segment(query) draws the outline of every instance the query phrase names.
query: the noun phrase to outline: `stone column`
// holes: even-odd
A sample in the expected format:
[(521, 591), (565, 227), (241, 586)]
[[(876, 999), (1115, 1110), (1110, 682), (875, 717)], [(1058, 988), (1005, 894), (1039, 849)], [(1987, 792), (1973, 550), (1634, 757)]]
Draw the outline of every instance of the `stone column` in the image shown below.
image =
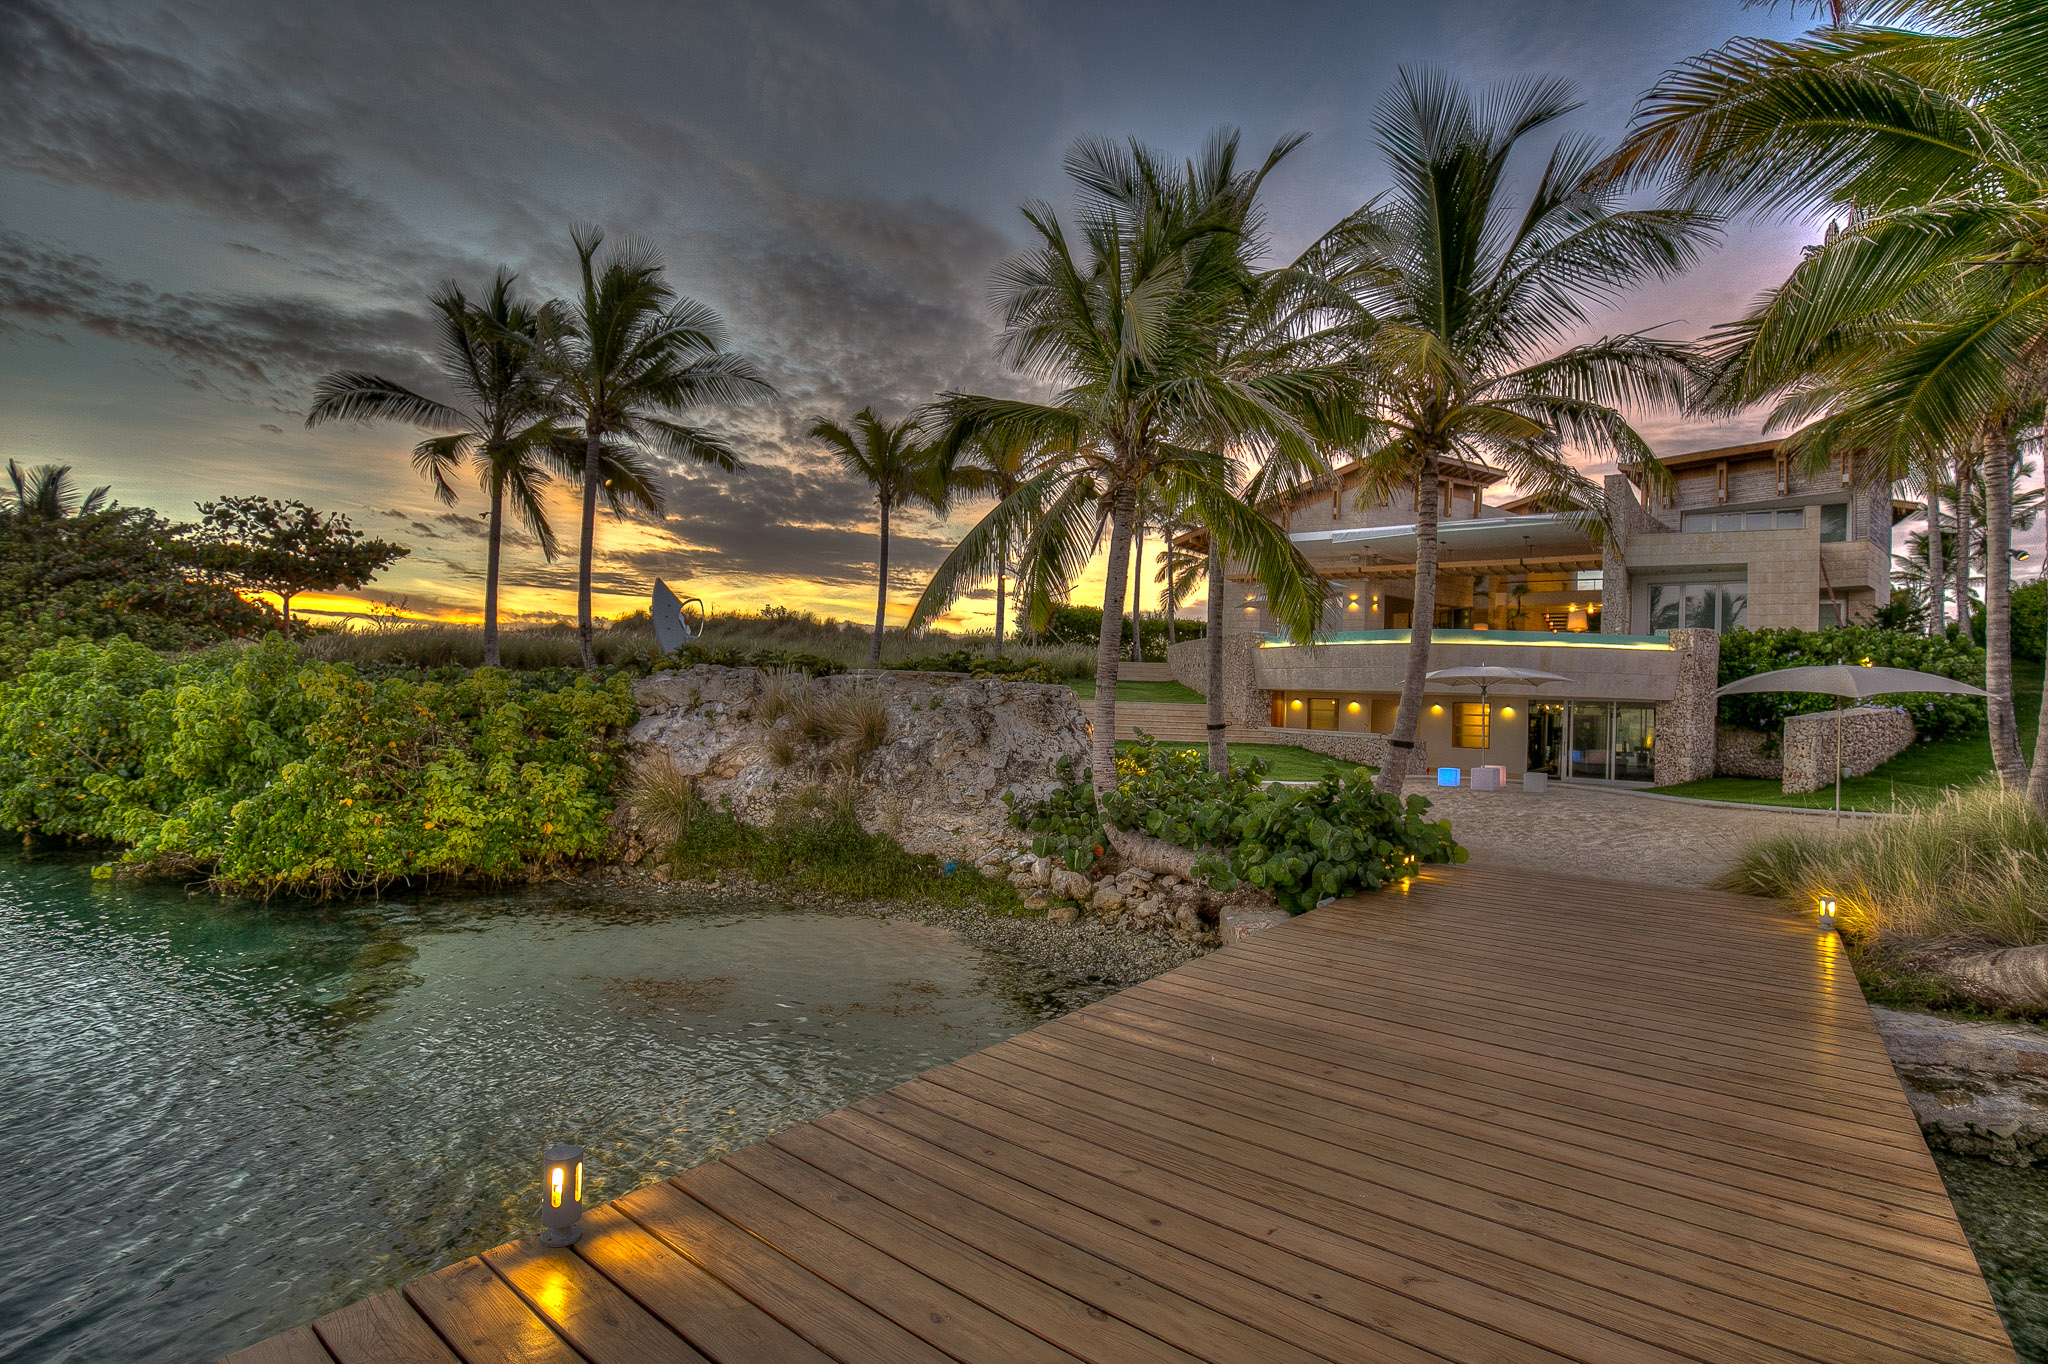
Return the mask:
[(1265, 637), (1255, 634), (1234, 632), (1225, 635), (1222, 647), (1222, 695), (1225, 724), (1236, 726), (1263, 726), (1270, 723), (1270, 703), (1265, 690), (1258, 685), (1255, 670), (1257, 652)]
[(1666, 529), (1641, 507), (1632, 484), (1624, 474), (1607, 475), (1602, 486), (1609, 513), (1609, 529), (1603, 544), (1602, 573), (1602, 634), (1631, 634), (1631, 582), (1625, 559), (1628, 539), (1632, 534)]
[(1653, 782), (1657, 785), (1671, 785), (1711, 777), (1715, 770), (1719, 635), (1715, 630), (1685, 629), (1670, 631), (1669, 640), (1678, 657), (1674, 699), (1656, 704), (1653, 746)]

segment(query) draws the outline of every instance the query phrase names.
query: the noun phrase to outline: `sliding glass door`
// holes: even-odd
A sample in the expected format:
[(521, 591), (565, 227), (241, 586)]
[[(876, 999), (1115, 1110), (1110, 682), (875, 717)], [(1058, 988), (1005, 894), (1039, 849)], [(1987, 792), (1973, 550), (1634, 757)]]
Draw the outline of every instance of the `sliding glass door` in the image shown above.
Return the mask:
[(1652, 778), (1654, 706), (1603, 702), (1539, 702), (1528, 705), (1527, 771), (1574, 779), (1649, 782)]
[(1575, 779), (1605, 779), (1609, 776), (1608, 745), (1610, 726), (1609, 706), (1601, 703), (1575, 703), (1570, 708), (1570, 776)]

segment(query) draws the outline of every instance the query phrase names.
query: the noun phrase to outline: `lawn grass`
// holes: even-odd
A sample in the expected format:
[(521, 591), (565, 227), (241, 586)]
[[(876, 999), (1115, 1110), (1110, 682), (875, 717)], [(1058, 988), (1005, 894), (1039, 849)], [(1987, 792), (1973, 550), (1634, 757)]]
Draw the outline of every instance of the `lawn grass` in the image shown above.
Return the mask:
[[(1258, 743), (1229, 743), (1228, 754), (1235, 764), (1261, 758), (1271, 765), (1267, 775), (1269, 780), (1292, 781), (1316, 781), (1329, 775), (1348, 776), (1359, 766), (1296, 746)], [(1197, 751), (1205, 749), (1201, 744), (1161, 742), (1159, 748)], [(1135, 747), (1135, 741), (1118, 741), (1119, 749)]]
[[(1204, 695), (1176, 681), (1119, 681), (1116, 690), (1117, 701), (1201, 704), (1206, 700)], [(1068, 684), (1082, 700), (1093, 700), (1097, 692), (1093, 677), (1072, 679)]]
[[(1916, 808), (1933, 804), (1947, 791), (1977, 785), (1993, 772), (1987, 734), (1982, 732), (1953, 742), (1915, 744), (1865, 777), (1845, 777), (1842, 784), (1843, 809), (1886, 812), (1900, 806)], [(1659, 794), (1767, 805), (1831, 810), (1834, 799), (1832, 786), (1815, 793), (1787, 796), (1776, 779), (1716, 777), (1657, 789)], [(2015, 660), (2015, 706), (2024, 750), (2031, 755), (2036, 741), (2044, 679), (2042, 662)]]

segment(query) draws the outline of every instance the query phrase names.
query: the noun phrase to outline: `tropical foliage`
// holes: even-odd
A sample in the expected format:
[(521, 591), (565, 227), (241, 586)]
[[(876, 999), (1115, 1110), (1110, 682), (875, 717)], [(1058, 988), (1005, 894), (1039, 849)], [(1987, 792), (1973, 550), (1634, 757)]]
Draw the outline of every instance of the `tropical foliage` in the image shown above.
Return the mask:
[(1210, 769), (1204, 751), (1162, 745), (1148, 738), (1119, 750), (1115, 784), (1098, 798), (1089, 774), (1061, 767), (1062, 782), (1044, 800), (1014, 806), (1012, 824), (1032, 834), (1032, 851), (1084, 872), (1106, 853), (1110, 840), (1103, 826), (1137, 832), (1198, 853), (1193, 872), (1214, 888), (1227, 891), (1243, 883), (1268, 892), (1289, 912), (1301, 913), (1325, 899), (1375, 889), (1413, 874), (1420, 864), (1463, 862), (1468, 854), (1452, 839), (1448, 821), (1428, 821), (1425, 798), (1391, 796), (1374, 791), (1367, 769), (1326, 777), (1311, 787), (1266, 787), (1264, 762), (1238, 765), (1220, 773)]
[(7, 465), (8, 488), (0, 494), (0, 509), (16, 520), (50, 522), (72, 516), (87, 515), (111, 508), (111, 485), (102, 485), (80, 494), (71, 477), (72, 466), (65, 464), (47, 464), (25, 468), (10, 458)]
[(472, 303), (455, 283), (446, 284), (433, 296), (443, 376), (460, 398), (455, 406), (421, 395), (389, 378), (357, 371), (333, 372), (317, 384), (307, 426), (335, 420), (396, 420), (442, 432), (415, 445), (412, 462), (445, 505), (457, 500), (451, 477), (465, 462), (472, 465), (489, 501), (482, 658), (486, 666), (499, 665), (498, 598), (506, 502), (534, 538), (546, 561), (555, 557), (556, 540), (542, 497), (550, 478), (547, 467), (563, 435), (553, 422), (557, 407), (535, 359), (539, 316), (535, 308), (512, 298), (513, 275), (500, 269), (483, 301)]
[[(1961, 635), (1924, 636), (1915, 632), (1858, 625), (1815, 631), (1788, 629), (1736, 630), (1721, 635), (1719, 683), (1723, 685), (1753, 674), (1784, 668), (1850, 663), (1917, 670), (1983, 686), (1986, 652)], [(1942, 740), (1978, 732), (1985, 723), (1985, 703), (1975, 698), (1938, 694), (1915, 694), (1884, 697), (1882, 704), (1902, 706), (1910, 713), (1919, 738)], [(1806, 693), (1760, 693), (1723, 697), (1720, 702), (1721, 721), (1768, 734), (1778, 734), (1788, 716), (1834, 709), (1838, 698)]]
[(57, 518), (0, 516), (0, 678), (15, 672), (34, 651), (64, 638), (104, 639), (122, 633), (156, 649), (183, 650), (277, 627), (280, 617), (267, 605), (249, 602), (201, 572), (185, 530), (147, 509), (106, 505)]
[(1093, 769), (1105, 789), (1113, 781), (1116, 665), (1132, 538), (1141, 501), (1153, 489), (1200, 497), (1211, 526), (1229, 532), (1240, 554), (1266, 582), (1278, 617), (1312, 632), (1321, 604), (1321, 586), (1281, 530), (1237, 497), (1237, 469), (1227, 450), (1238, 443), (1280, 444), (1306, 465), (1320, 462), (1305, 413), (1340, 396), (1334, 375), (1309, 369), (1255, 370), (1224, 363), (1224, 339), (1253, 288), (1254, 262), (1261, 248), (1256, 197), (1267, 174), (1299, 141), (1283, 141), (1253, 171), (1240, 168), (1235, 135), (1218, 135), (1199, 158), (1180, 166), (1141, 146), (1083, 140), (1065, 159), (1078, 199), (1073, 232), (1043, 205), (1024, 210), (1035, 245), (999, 268), (995, 285), (1005, 354), (1014, 367), (1057, 384), (1057, 396), (1045, 403), (948, 392), (934, 410), (939, 449), (949, 463), (976, 441), (1018, 442), (1046, 452), (1037, 472), (968, 531), (939, 569), (910, 617), (915, 625), (998, 572), (1014, 548), (1021, 598), (1050, 603), (1106, 540), (1108, 563), (1097, 657)]
[(879, 665), (886, 623), (891, 511), (919, 502), (942, 513), (949, 495), (947, 472), (937, 461), (932, 450), (916, 438), (918, 419), (913, 416), (893, 424), (883, 422), (870, 406), (857, 413), (850, 429), (824, 419), (814, 420), (809, 435), (824, 445), (843, 472), (871, 486), (878, 510), (878, 539), (876, 619), (870, 644), (869, 665)]
[(644, 244), (628, 243), (597, 259), (605, 234), (593, 229), (574, 234), (581, 288), (573, 299), (542, 307), (535, 356), (551, 387), (552, 399), (575, 432), (566, 456), (575, 460), (582, 493), (578, 581), (578, 624), (585, 668), (597, 666), (592, 647), (592, 580), (596, 506), (602, 491), (616, 514), (630, 506), (659, 511), (664, 496), (646, 455), (657, 454), (678, 465), (709, 465), (731, 472), (742, 464), (724, 436), (680, 419), (699, 405), (750, 403), (774, 392), (748, 360), (724, 349), (724, 323), (709, 306), (678, 296), (666, 281), (660, 255)]
[[(2048, 73), (2048, 31), (2039, 5), (2023, 0), (1874, 0), (1794, 43), (1739, 39), (1680, 65), (1646, 95), (1614, 167), (1621, 176), (1663, 180), (1673, 203), (1838, 218), (1782, 286), (1712, 339), (1708, 401), (1728, 408), (1773, 398), (1776, 423), (1808, 423), (1792, 440), (1815, 463), (1846, 451), (1870, 452), (1874, 476), (1893, 479), (1918, 470), (1931, 487), (1944, 460), (1965, 470), (1980, 462), (1985, 487), (1987, 652), (1991, 747), (2001, 778), (2012, 788), (2029, 786), (2013, 711), (2010, 657), (2008, 476), (2018, 433), (2040, 421), (2048, 331), (2048, 126), (2036, 95)], [(2036, 747), (2034, 800), (2048, 811), (2048, 748)]]
[(1526, 78), (1477, 100), (1440, 73), (1405, 72), (1377, 109), (1375, 126), (1395, 187), (1346, 218), (1320, 245), (1321, 268), (1353, 301), (1345, 339), (1372, 423), (1361, 455), (1368, 495), (1412, 488), (1417, 532), (1417, 565), (1407, 673), (1379, 789), (1398, 792), (1420, 717), (1435, 609), (1440, 466), (1451, 458), (1489, 465), (1553, 504), (1599, 508), (1603, 499), (1565, 452), (1599, 452), (1653, 480), (1662, 470), (1622, 410), (1677, 406), (1685, 397), (1690, 358), (1683, 344), (1636, 333), (1565, 346), (1566, 337), (1632, 285), (1677, 274), (1693, 263), (1714, 228), (1711, 217), (1682, 207), (1628, 208), (1591, 141), (1569, 134), (1552, 142), (1525, 192), (1514, 190), (1534, 136), (1579, 107), (1567, 82)]
[(129, 861), (159, 870), (205, 872), (221, 885), (252, 893), (326, 893), (434, 876), (504, 878), (595, 855), (604, 848), (617, 747), (636, 710), (624, 677), (515, 675), (485, 668), (450, 681), (414, 678), (365, 679), (349, 667), (306, 663), (285, 639), (168, 659), (122, 636), (100, 643), (69, 639), (36, 654), (21, 674), (0, 685), (0, 826), (32, 838), (75, 839), (127, 845)]
[(411, 552), (405, 546), (363, 535), (340, 513), (322, 513), (298, 500), (283, 501), (259, 496), (231, 496), (197, 505), (202, 519), (190, 534), (197, 564), (213, 578), (245, 592), (270, 593), (279, 597), (284, 628), (291, 629), (291, 600), (302, 592), (362, 587), (391, 563)]

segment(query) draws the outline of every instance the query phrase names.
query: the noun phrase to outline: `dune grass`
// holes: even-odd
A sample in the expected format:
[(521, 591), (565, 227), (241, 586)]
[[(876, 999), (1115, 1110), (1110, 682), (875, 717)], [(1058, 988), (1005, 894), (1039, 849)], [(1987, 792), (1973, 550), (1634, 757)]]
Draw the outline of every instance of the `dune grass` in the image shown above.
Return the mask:
[[(1993, 774), (1988, 739), (1982, 730), (1971, 736), (1945, 743), (1915, 744), (1865, 777), (1845, 777), (1842, 784), (1842, 806), (1845, 810), (1882, 811), (1933, 806), (1951, 792), (1976, 786)], [(1657, 789), (1660, 794), (1754, 804), (1821, 809), (1833, 808), (1833, 785), (1816, 793), (1787, 795), (1773, 778), (1716, 777)], [(2037, 738), (2044, 673), (2042, 662), (2015, 660), (2015, 705), (2023, 748), (2031, 755)]]
[(1844, 934), (1858, 942), (1897, 943), (1963, 932), (2007, 946), (2048, 942), (2048, 825), (2024, 797), (1981, 784), (1890, 820), (1863, 822), (1839, 835), (1827, 827), (1767, 838), (1745, 849), (1719, 883), (1723, 888), (1784, 900), (1806, 911), (1825, 893), (1836, 896)]

